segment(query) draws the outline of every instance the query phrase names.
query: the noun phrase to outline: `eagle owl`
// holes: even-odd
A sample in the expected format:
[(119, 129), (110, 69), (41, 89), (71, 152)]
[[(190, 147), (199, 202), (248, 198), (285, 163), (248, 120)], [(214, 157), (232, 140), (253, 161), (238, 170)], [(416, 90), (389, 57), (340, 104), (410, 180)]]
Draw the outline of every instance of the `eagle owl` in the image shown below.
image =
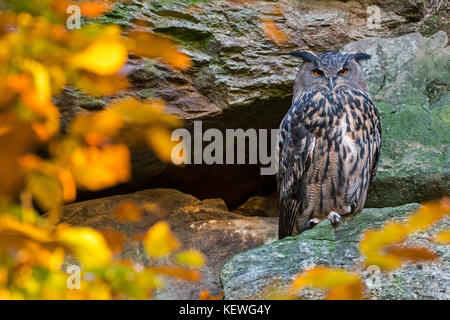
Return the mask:
[(295, 225), (298, 233), (312, 227), (327, 217), (334, 226), (338, 223), (342, 216), (359, 213), (363, 209), (370, 183), (375, 179), (381, 147), (381, 126), (378, 111), (368, 93), (368, 88), (360, 62), (371, 57), (365, 53), (348, 53), (330, 52), (317, 55), (310, 52), (297, 51), (290, 54), (305, 60), (295, 79), (292, 106), (281, 122), (277, 145), (278, 167), (277, 180), (280, 197), (280, 214), (278, 235), (280, 239), (292, 235)]

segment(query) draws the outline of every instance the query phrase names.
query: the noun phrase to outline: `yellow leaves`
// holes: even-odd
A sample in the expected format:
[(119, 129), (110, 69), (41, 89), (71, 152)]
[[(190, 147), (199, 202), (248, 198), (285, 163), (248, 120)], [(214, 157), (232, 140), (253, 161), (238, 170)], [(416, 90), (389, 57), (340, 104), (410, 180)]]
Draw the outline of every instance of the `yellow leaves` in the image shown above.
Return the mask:
[(286, 35), (282, 30), (278, 28), (274, 21), (270, 19), (262, 19), (261, 22), (261, 26), (267, 38), (271, 39), (270, 40), (278, 45), (282, 45), (286, 43), (288, 39)]
[[(94, 95), (111, 95), (128, 87), (128, 80), (120, 71), (127, 59), (129, 50), (152, 59), (162, 59), (174, 68), (185, 70), (192, 64), (190, 58), (179, 50), (171, 40), (149, 33), (133, 32), (128, 39), (122, 37), (120, 27), (88, 23), (82, 29), (69, 31), (65, 28), (66, 10), (73, 1), (59, 0), (30, 1), (23, 6), (12, 0), (12, 8), (26, 13), (0, 12), (0, 133), (0, 199), (6, 211), (0, 215), (0, 249), (2, 256), (0, 267), (0, 296), (11, 298), (51, 299), (72, 298), (104, 299), (125, 297), (148, 298), (152, 290), (162, 285), (159, 274), (194, 281), (200, 279), (200, 271), (178, 266), (165, 266), (152, 269), (128, 265), (112, 260), (112, 254), (121, 251), (126, 236), (112, 230), (98, 232), (90, 228), (74, 228), (67, 226), (55, 226), (59, 211), (64, 202), (75, 201), (78, 186), (90, 190), (97, 190), (127, 181), (130, 176), (130, 152), (126, 143), (139, 136), (141, 141), (149, 145), (162, 160), (170, 161), (170, 128), (180, 125), (178, 118), (165, 114), (163, 101), (140, 101), (130, 98), (119, 100), (102, 111), (87, 115), (77, 116), (66, 132), (60, 133), (59, 111), (51, 100), (68, 84)], [(166, 224), (162, 222), (153, 226), (144, 237), (145, 247), (154, 258), (165, 257), (181, 246)], [(67, 276), (60, 268), (66, 253), (72, 253), (85, 271), (95, 273), (94, 281), (82, 281), (82, 290), (68, 290), (65, 283)], [(92, 17), (102, 14), (110, 8), (111, 1), (86, 1), (79, 3), (82, 15)], [(200, 252), (189, 250), (178, 253), (174, 258), (179, 264), (197, 268), (205, 262)], [(127, 203), (118, 207), (115, 213), (120, 221), (138, 221), (143, 213), (134, 205)], [(36, 137), (40, 139), (43, 158), (30, 154), (37, 141)], [(48, 213), (40, 218), (33, 207), (35, 203)], [(141, 208), (147, 212), (156, 210), (150, 206)], [(21, 206), (12, 203), (20, 196)]]
[(33, 86), (28, 88), (15, 87), (16, 89), (21, 91), (22, 98), (25, 103), (35, 114), (35, 120), (32, 124), (32, 127), (35, 131), (37, 135), (41, 140), (46, 141), (59, 130), (59, 111), (53, 104), (51, 100), (52, 91), (49, 73), (45, 67), (39, 62), (29, 59), (25, 59), (15, 58), (13, 62), (23, 70), (31, 73), (33, 80)]
[(362, 290), (363, 286), (358, 274), (340, 269), (326, 267), (324, 266), (317, 266), (309, 270), (303, 272), (294, 279), (289, 290), (289, 295), (294, 295), (301, 290), (308, 287), (314, 287), (327, 290), (327, 300), (354, 300), (362, 298)]
[(191, 60), (188, 55), (179, 51), (175, 45), (170, 39), (150, 33), (138, 32), (133, 32), (127, 35), (129, 49), (138, 55), (153, 59), (158, 58), (163, 60), (173, 67), (183, 70), (188, 69), (191, 65)]
[(54, 240), (49, 230), (44, 229), (31, 225), (32, 224), (23, 223), (11, 216), (3, 213), (0, 217), (0, 247), (3, 248), (10, 246), (19, 246), (23, 242), (28, 240), (40, 243), (50, 243)]
[(446, 231), (439, 232), (439, 233), (435, 235), (434, 240), (436, 243), (443, 244), (450, 244), (450, 230), (446, 230)]
[(130, 156), (127, 146), (123, 144), (109, 145), (100, 148), (94, 147), (80, 147), (72, 152), (71, 167), (75, 180), (79, 186), (83, 187), (89, 190), (97, 190), (110, 187), (116, 184), (128, 181), (130, 177), (130, 164), (129, 160)]
[(77, 68), (81, 68), (99, 75), (106, 76), (111, 75), (119, 71), (119, 70), (126, 61), (127, 57), (127, 51), (125, 46), (117, 39), (100, 39), (91, 44), (83, 51), (77, 54), (70, 59), (70, 63)]
[(439, 202), (424, 204), (416, 213), (409, 217), (407, 223), (391, 222), (385, 225), (383, 229), (372, 231), (370, 230), (365, 232), (360, 243), (360, 251), (365, 258), (367, 265), (377, 265), (384, 270), (392, 270), (398, 268), (406, 261), (414, 262), (419, 261), (434, 260), (438, 258), (435, 254), (424, 248), (398, 248), (399, 244), (406, 240), (410, 234), (427, 229), (445, 216), (450, 214), (450, 204), (447, 198), (445, 198)]
[(106, 242), (101, 233), (90, 228), (78, 227), (80, 228), (65, 228), (57, 233), (56, 240), (70, 250), (70, 252), (74, 254), (79, 262), (86, 268), (94, 268), (108, 264), (111, 260), (112, 254)]
[(141, 102), (135, 99), (130, 98), (126, 98), (116, 102), (110, 109), (110, 111), (122, 116), (127, 125), (131, 126), (143, 132), (146, 138), (147, 143), (155, 153), (157, 157), (164, 161), (168, 162), (171, 161), (172, 151), (175, 144), (171, 139), (171, 132), (166, 128), (178, 126), (182, 123), (179, 119), (172, 115), (165, 114), (164, 109), (164, 105), (162, 101), (156, 100), (149, 102)]
[(201, 278), (201, 273), (197, 270), (193, 270), (175, 266), (162, 266), (160, 267), (152, 267), (151, 270), (156, 273), (159, 274), (171, 277), (178, 278), (189, 281), (194, 282), (199, 281)]
[(132, 222), (139, 221), (142, 215), (142, 212), (134, 203), (127, 201), (123, 202), (121, 202), (115, 209), (114, 214), (116, 218), (120, 221), (128, 221)]
[(175, 145), (175, 143), (171, 141), (171, 132), (163, 127), (152, 127), (147, 130), (146, 134), (148, 143), (152, 148), (158, 158), (164, 161), (171, 162), (172, 150)]
[[(93, 145), (97, 145), (101, 143), (97, 143), (91, 141), (94, 140), (101, 140), (101, 138), (112, 138), (118, 135), (119, 132), (122, 127), (124, 122), (123, 118), (115, 113), (105, 110), (107, 111), (100, 111), (93, 114), (85, 115), (80, 115), (75, 118), (71, 124), (69, 130), (70, 134), (75, 137), (81, 137), (86, 138), (87, 143)], [(99, 137), (96, 139), (92, 138), (93, 135)], [(90, 140), (88, 137), (90, 135)]]
[(153, 225), (148, 231), (143, 241), (147, 252), (151, 257), (157, 258), (165, 256), (169, 254), (175, 250), (180, 246), (178, 239), (173, 235), (167, 222), (161, 221)]
[(0, 137), (0, 196), (12, 198), (17, 196), (22, 185), (22, 177), (20, 167), (17, 159), (29, 151), (34, 144), (35, 141), (33, 132), (28, 123), (21, 120), (16, 117), (11, 113), (2, 113), (0, 116), (0, 127), (6, 127), (7, 129)]
[(419, 210), (419, 211), (409, 218), (407, 225), (409, 232), (415, 232), (424, 230), (430, 227), (435, 223), (444, 217), (450, 215), (450, 198), (443, 198), (440, 202), (430, 203), (425, 203)]
[(56, 208), (63, 203), (63, 195), (62, 191), (61, 186), (58, 180), (51, 176), (46, 175), (38, 172), (33, 172), (27, 176), (27, 188), (33, 195), (40, 207), (45, 210), (50, 210)]
[(70, 170), (62, 168), (58, 170), (57, 174), (60, 182), (62, 186), (63, 196), (63, 200), (66, 202), (70, 202), (75, 200), (76, 198), (76, 184), (74, 178), (71, 173)]
[(87, 71), (79, 74), (75, 81), (74, 81), (76, 86), (85, 92), (94, 96), (111, 95), (116, 93), (127, 88), (129, 84), (127, 78), (116, 74), (111, 75), (107, 76), (101, 76)]
[(127, 124), (138, 127), (141, 126), (157, 125), (172, 126), (177, 126), (181, 124), (181, 120), (173, 115), (169, 115), (165, 113), (164, 102), (160, 100), (144, 101), (140, 101), (136, 99), (128, 97), (117, 101), (111, 105), (110, 110), (121, 116), (125, 120)]
[(175, 259), (178, 263), (191, 267), (196, 268), (200, 268), (204, 265), (205, 261), (204, 257), (199, 251), (195, 250), (187, 250), (179, 252), (175, 255)]

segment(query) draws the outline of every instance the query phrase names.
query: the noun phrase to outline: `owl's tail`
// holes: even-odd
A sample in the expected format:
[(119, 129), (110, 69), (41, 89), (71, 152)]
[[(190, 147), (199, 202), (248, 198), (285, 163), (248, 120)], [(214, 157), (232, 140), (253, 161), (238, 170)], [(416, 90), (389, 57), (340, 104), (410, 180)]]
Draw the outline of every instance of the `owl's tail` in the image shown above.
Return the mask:
[(281, 239), (292, 235), (293, 229), (295, 225), (300, 208), (300, 203), (294, 199), (290, 198), (289, 200), (284, 197), (280, 196), (280, 215), (279, 219), (278, 238)]

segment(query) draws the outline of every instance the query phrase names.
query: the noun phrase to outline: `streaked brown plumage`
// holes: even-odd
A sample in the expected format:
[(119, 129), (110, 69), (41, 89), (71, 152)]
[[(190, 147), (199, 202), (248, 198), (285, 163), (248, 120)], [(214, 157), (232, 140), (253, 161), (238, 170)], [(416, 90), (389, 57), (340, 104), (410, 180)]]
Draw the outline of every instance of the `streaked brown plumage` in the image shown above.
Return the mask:
[(281, 123), (278, 141), (279, 168), (277, 176), (280, 198), (279, 239), (291, 235), (296, 224), (299, 232), (303, 230), (305, 225), (311, 227), (327, 217), (335, 224), (342, 216), (359, 213), (363, 209), (370, 183), (374, 180), (377, 169), (381, 144), (381, 127), (378, 112), (367, 91), (367, 85), (359, 61), (370, 57), (362, 53), (352, 54), (328, 53), (317, 56), (308, 52), (298, 52), (294, 54), (307, 61), (302, 67), (296, 79), (292, 106)]

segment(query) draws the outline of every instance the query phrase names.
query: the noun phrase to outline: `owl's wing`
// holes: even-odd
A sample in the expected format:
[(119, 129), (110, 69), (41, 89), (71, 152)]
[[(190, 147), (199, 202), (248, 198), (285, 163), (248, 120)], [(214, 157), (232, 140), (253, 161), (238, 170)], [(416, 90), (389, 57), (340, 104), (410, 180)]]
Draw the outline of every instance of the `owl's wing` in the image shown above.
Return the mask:
[(304, 199), (305, 187), (305, 173), (311, 163), (311, 155), (314, 148), (315, 140), (314, 136), (308, 130), (303, 123), (305, 115), (303, 110), (305, 99), (299, 99), (298, 105), (293, 105), (290, 111), (283, 120), (280, 129), (277, 148), (278, 146), (279, 165), (277, 177), (278, 187), (280, 194), (280, 213), (278, 235), (280, 239), (291, 235), (299, 212), (301, 208), (301, 204), (300, 199)]
[(370, 167), (370, 185), (375, 181), (376, 175), (378, 168), (379, 160), (381, 152), (382, 133), (381, 128), (381, 123), (378, 111), (375, 105), (371, 99), (368, 96), (366, 101), (368, 101), (371, 105), (371, 109), (373, 113), (371, 116), (371, 120), (374, 121), (374, 141), (373, 143), (374, 147), (373, 156), (371, 160)]

